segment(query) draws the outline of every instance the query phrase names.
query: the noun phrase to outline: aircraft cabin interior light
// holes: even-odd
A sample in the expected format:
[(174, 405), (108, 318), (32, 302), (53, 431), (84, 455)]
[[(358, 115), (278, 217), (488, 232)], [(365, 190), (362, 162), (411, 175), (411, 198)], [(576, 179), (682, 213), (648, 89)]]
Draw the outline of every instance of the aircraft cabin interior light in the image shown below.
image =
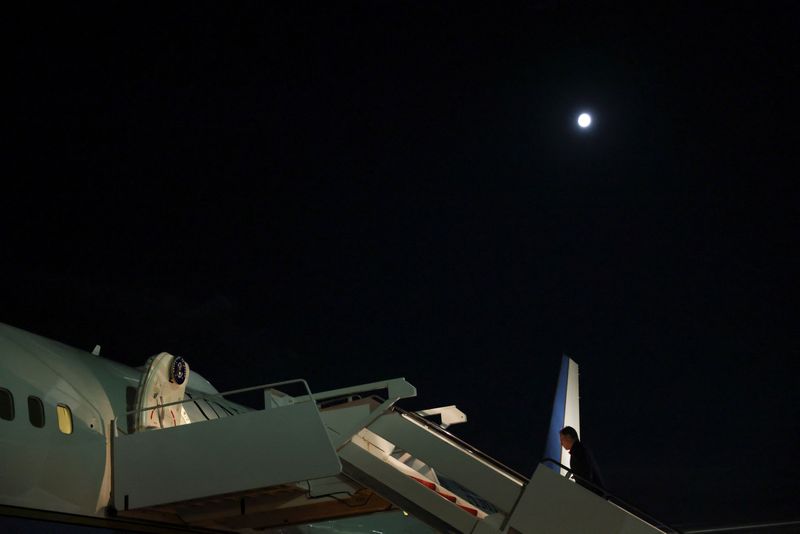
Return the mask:
[(65, 405), (59, 404), (57, 406), (57, 412), (58, 426), (60, 431), (65, 434), (71, 434), (73, 430), (73, 424), (71, 411), (69, 407)]

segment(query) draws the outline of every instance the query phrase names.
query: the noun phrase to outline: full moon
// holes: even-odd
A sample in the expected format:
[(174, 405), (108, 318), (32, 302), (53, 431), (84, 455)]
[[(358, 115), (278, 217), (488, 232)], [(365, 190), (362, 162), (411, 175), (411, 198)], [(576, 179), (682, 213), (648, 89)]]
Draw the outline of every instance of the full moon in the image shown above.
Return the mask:
[(590, 125), (592, 120), (590, 115), (587, 113), (583, 113), (579, 115), (578, 120), (578, 125), (582, 128), (586, 128)]

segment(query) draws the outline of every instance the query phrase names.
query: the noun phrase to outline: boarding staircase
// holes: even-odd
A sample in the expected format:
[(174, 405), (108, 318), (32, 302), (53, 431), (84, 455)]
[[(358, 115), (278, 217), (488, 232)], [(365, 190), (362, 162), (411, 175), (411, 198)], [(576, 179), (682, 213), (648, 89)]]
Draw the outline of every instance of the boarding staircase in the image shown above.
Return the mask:
[[(539, 465), (530, 480), (466, 444), (448, 431), (449, 425), (467, 420), (454, 406), (414, 413), (396, 407), (397, 401), (417, 395), (414, 387), (402, 378), (348, 388), (312, 394), (305, 381), (296, 380), (219, 394), (196, 395), (158, 408), (219, 399), (245, 392), (263, 392), (264, 407), (211, 420), (202, 420), (167, 428), (125, 433), (112, 425), (112, 510), (126, 519), (223, 531), (310, 532), (313, 526), (356, 518), (364, 525), (380, 525), (383, 518), (408, 519), (396, 532), (454, 532), (480, 534), (554, 532), (616, 532), (628, 534), (670, 532), (668, 528), (575, 483), (545, 465)], [(287, 386), (303, 389), (298, 395), (286, 395)], [(437, 424), (431, 416), (442, 417)]]

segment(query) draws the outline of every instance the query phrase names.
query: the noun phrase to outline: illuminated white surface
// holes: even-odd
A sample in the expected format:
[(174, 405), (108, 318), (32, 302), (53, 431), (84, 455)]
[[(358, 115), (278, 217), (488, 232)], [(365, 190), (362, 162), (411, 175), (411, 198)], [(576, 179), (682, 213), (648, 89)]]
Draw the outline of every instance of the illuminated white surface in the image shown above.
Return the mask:
[(583, 113), (579, 115), (578, 120), (578, 125), (583, 128), (587, 128), (591, 123), (592, 121), (591, 116), (587, 113)]
[[(578, 434), (579, 439), (582, 437), (580, 427), (579, 373), (579, 367), (577, 363), (570, 358), (569, 362), (567, 380), (567, 388), (563, 426), (572, 426)], [(572, 467), (570, 463), (571, 456), (568, 450), (561, 448), (561, 464)], [(561, 469), (562, 476), (566, 475), (566, 471)]]

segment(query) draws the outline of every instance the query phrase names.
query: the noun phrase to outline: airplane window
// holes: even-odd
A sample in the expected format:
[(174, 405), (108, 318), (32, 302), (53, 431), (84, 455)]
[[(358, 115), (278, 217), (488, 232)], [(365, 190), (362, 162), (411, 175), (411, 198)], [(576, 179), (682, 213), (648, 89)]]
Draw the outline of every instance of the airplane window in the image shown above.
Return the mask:
[(62, 404), (57, 404), (57, 413), (59, 430), (65, 434), (71, 434), (73, 430), (73, 423), (71, 411), (69, 407)]
[(33, 396), (28, 396), (28, 403), (29, 419), (32, 425), (39, 428), (43, 427), (45, 423), (45, 418), (43, 405), (41, 400), (37, 397)]
[(13, 397), (10, 391), (0, 387), (0, 418), (10, 421), (14, 419), (14, 408)]

